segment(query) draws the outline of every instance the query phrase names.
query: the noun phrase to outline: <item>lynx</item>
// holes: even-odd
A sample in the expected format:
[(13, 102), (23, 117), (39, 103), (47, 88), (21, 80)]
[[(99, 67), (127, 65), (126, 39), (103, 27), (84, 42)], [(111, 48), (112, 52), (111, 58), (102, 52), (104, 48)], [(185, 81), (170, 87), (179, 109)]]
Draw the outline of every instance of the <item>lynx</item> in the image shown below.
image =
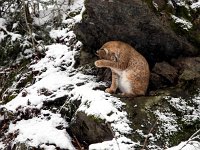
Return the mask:
[(145, 58), (138, 52), (132, 47), (130, 45), (120, 41), (111, 41), (106, 43), (97, 51), (97, 56), (101, 59), (96, 61), (95, 62), (95, 66), (101, 68), (103, 67), (110, 68), (112, 72), (112, 82), (111, 87), (106, 89), (105, 92), (111, 93), (115, 93), (117, 89), (118, 88), (119, 88), (123, 95), (130, 97), (131, 96), (138, 96), (145, 95), (146, 92), (148, 87), (150, 74), (149, 67), (149, 66)]

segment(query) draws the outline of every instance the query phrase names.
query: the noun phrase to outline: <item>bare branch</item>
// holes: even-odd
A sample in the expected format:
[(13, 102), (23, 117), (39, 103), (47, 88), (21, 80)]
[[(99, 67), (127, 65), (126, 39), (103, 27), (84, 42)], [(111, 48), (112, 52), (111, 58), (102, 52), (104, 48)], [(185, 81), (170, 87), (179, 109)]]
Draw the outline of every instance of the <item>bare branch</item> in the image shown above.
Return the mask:
[(25, 22), (28, 29), (28, 34), (30, 35), (33, 47), (34, 50), (36, 50), (35, 41), (34, 39), (32, 30), (29, 24), (27, 16), (27, 14), (26, 10), (27, 12), (26, 8), (27, 6), (25, 5), (29, 5), (25, 3), (25, 0), (22, 0), (23, 5), (23, 9), (25, 18)]
[(157, 123), (157, 120), (156, 120), (152, 127), (149, 131), (148, 135), (147, 135), (143, 144), (143, 146), (141, 150), (145, 150), (145, 148), (147, 145), (147, 143), (148, 139), (150, 132), (151, 134), (154, 129)]

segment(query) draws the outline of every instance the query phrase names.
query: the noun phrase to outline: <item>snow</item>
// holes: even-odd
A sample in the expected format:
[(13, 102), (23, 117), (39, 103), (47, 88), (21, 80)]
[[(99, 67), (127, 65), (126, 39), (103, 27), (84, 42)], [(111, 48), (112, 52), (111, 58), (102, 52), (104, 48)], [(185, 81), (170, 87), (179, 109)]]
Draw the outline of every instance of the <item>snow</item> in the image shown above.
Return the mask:
[(184, 0), (175, 0), (176, 4), (180, 6), (186, 6), (186, 1)]
[(107, 141), (101, 142), (103, 143), (92, 144), (89, 146), (89, 150), (122, 150), (120, 149), (125, 150), (132, 150), (134, 149), (134, 145), (139, 144), (139, 143), (132, 142), (131, 140), (125, 137), (123, 137), (116, 139), (117, 138), (113, 138), (113, 140)]
[[(46, 53), (46, 56), (36, 64), (35, 64), (29, 67), (34, 71), (44, 71), (43, 73), (36, 77), (35, 77), (37, 82), (31, 86), (25, 89), (14, 99), (11, 102), (7, 103), (5, 107), (9, 109), (10, 110), (15, 111), (17, 107), (22, 106), (27, 106), (28, 101), (29, 102), (39, 108), (41, 106), (42, 106), (43, 101), (46, 101), (47, 99), (51, 100), (50, 95), (49, 97), (39, 93), (40, 89), (44, 88), (50, 91), (60, 93), (56, 95), (60, 97), (62, 97), (63, 96), (65, 92), (64, 88), (69, 84), (75, 84), (79, 81), (69, 77), (69, 73), (61, 71), (59, 67), (59, 66), (66, 65), (70, 64), (71, 66), (67, 67), (69, 72), (73, 65), (74, 64), (73, 51), (69, 51), (69, 47), (65, 45), (58, 44), (54, 44), (46, 47), (49, 49)], [(27, 93), (26, 97), (23, 97), (22, 94), (23, 92), (27, 92)], [(74, 83), (71, 82), (74, 81)]]
[[(111, 127), (113, 127), (113, 130), (116, 131), (120, 131), (120, 133), (128, 134), (129, 133), (130, 135), (131, 129), (128, 124), (129, 122), (127, 118), (126, 119), (127, 113), (123, 111), (122, 112), (117, 109), (118, 108), (122, 107), (124, 105), (121, 101), (114, 97), (113, 97), (106, 93), (102, 91), (96, 91), (92, 90), (92, 89), (96, 83), (89, 83), (79, 87), (75, 88), (71, 93), (77, 98), (77, 97), (81, 97), (82, 104), (78, 109), (77, 111), (83, 111), (87, 114), (89, 115), (91, 114), (97, 117), (102, 119), (106, 119), (107, 122), (113, 122), (115, 123), (111, 123)], [(89, 102), (89, 106), (88, 104)]]
[[(4, 30), (2, 31), (0, 31), (0, 42), (6, 37), (7, 37), (8, 34), (10, 37), (11, 35), (11, 42), (13, 42), (17, 40), (21, 39), (21, 35), (16, 33), (7, 31), (6, 26), (6, 20), (2, 18), (0, 18), (0, 29)], [(3, 32), (6, 32), (7, 35), (4, 35), (6, 34)]]
[[(102, 150), (106, 149), (113, 150), (118, 149), (133, 150), (135, 145), (140, 145), (140, 143), (134, 142), (124, 136), (134, 133), (133, 132), (129, 125), (130, 123), (127, 117), (127, 112), (123, 111), (122, 108), (125, 104), (115, 97), (103, 91), (94, 89), (105, 83), (99, 82), (97, 84), (95, 77), (90, 75), (85, 75), (76, 69), (74, 67), (75, 61), (74, 57), (79, 53), (78, 49), (83, 45), (78, 41), (76, 41), (72, 49), (68, 43), (76, 38), (75, 34), (70, 30), (74, 24), (81, 21), (82, 14), (85, 10), (83, 5), (84, 1), (82, 0), (74, 0), (71, 5), (66, 5), (66, 3), (61, 7), (61, 11), (66, 9), (70, 12), (80, 12), (73, 17), (69, 19), (64, 18), (69, 14), (63, 14), (62, 23), (66, 24), (66, 28), (53, 29), (49, 32), (50, 36), (53, 40), (62, 40), (65, 44), (53, 44), (45, 46), (45, 57), (31, 65), (29, 69), (35, 72), (39, 72), (35, 77), (35, 83), (25, 88), (11, 101), (3, 106), (14, 113), (19, 106), (24, 109), (29, 108), (37, 108), (41, 110), (41, 114), (39, 116), (24, 120), (17, 121), (16, 124), (12, 123), (9, 126), (7, 134), (12, 133), (17, 131), (19, 133), (13, 142), (24, 142), (29, 145), (45, 149), (46, 150), (53, 150), (57, 147), (70, 150), (75, 149), (71, 141), (72, 139), (66, 131), (68, 124), (61, 116), (58, 112), (52, 112), (44, 109), (44, 102), (52, 101), (65, 96), (69, 98), (65, 101), (76, 101), (80, 99), (81, 103), (79, 107), (76, 111), (81, 111), (93, 116), (100, 118), (110, 124), (115, 138), (109, 141), (105, 141), (101, 143), (95, 143), (88, 146), (90, 150)], [(199, 109), (195, 109), (187, 104), (187, 102), (180, 98), (172, 98), (168, 101), (172, 106), (177, 108), (181, 112), (191, 112), (190, 114), (186, 113), (182, 119), (185, 121), (198, 120), (200, 117), (200, 96), (197, 95), (193, 100)], [(154, 113), (162, 124), (162, 129), (166, 135), (171, 135), (179, 130), (176, 114), (165, 112), (158, 110), (154, 112)], [(54, 16), (48, 15), (54, 8), (54, 6), (49, 6), (47, 10), (41, 9), (40, 12), (40, 18), (34, 18), (34, 23), (38, 25), (42, 25), (49, 21)], [(183, 142), (176, 146), (168, 149), (173, 150), (183, 148), (183, 150), (192, 149), (199, 144), (191, 141), (189, 142), (191, 143)], [(0, 26), (6, 33), (12, 37), (12, 42), (21, 38), (21, 35), (6, 31), (6, 20), (0, 17)], [(172, 17), (176, 23), (180, 24), (186, 31), (192, 28), (192, 24), (186, 20), (172, 15)], [(135, 130), (142, 136), (148, 136), (153, 139), (152, 134), (146, 135), (143, 134), (142, 130)], [(0, 41), (4, 39), (7, 35), (4, 34), (4, 32), (0, 32)], [(23, 52), (28, 55), (32, 54), (31, 49), (27, 49)], [(50, 94), (46, 95), (40, 91), (44, 89), (47, 90)], [(0, 142), (0, 149), (5, 145)], [(14, 29), (18, 24), (13, 24)], [(180, 5), (182, 5), (182, 1), (180, 1)], [(25, 97), (22, 93), (26, 93)], [(63, 128), (57, 128), (61, 126)]]
[(67, 35), (66, 36), (67, 29), (66, 27), (66, 29), (56, 30), (51, 30), (50, 33), (50, 37), (53, 39), (59, 39), (63, 38), (64, 39)]
[(195, 97), (190, 100), (186, 100), (181, 98), (173, 98), (170, 100), (170, 104), (174, 107), (179, 111), (183, 113), (184, 115), (182, 119), (185, 123), (195, 122), (196, 121), (200, 119), (200, 95), (195, 95)]
[(200, 143), (196, 141), (190, 141), (188, 142), (187, 140), (186, 142), (182, 142), (178, 145), (167, 149), (168, 150), (199, 150), (200, 148)]
[[(4, 18), (0, 18), (0, 29), (4, 29), (3, 30), (6, 28), (6, 20)], [(3, 31), (1, 31), (0, 32), (0, 43), (3, 39), (4, 41), (4, 38), (8, 35), (5, 35)]]
[[(67, 133), (65, 129), (60, 130), (55, 127), (62, 125), (65, 127), (67, 126), (67, 124), (63, 118), (58, 114), (54, 114), (48, 111), (43, 111), (41, 116), (32, 118), (33, 119), (19, 121), (15, 124), (10, 124), (9, 128), (8, 133), (12, 133), (18, 130), (19, 134), (15, 140), (15, 142), (26, 142), (28, 145), (37, 147), (42, 144), (52, 144), (59, 145), (60, 148), (67, 148), (71, 150), (75, 149), (73, 145), (71, 143), (71, 139)], [(48, 115), (49, 116), (45, 117), (47, 113)], [(52, 119), (47, 119), (50, 117)]]
[(0, 28), (5, 28), (6, 22), (7, 21), (3, 18), (0, 18)]
[[(40, 75), (36, 76), (36, 83), (24, 89), (18, 96), (4, 106), (9, 110), (14, 111), (20, 106), (24, 107), (28, 107), (28, 104), (34, 107), (42, 109), (44, 101), (51, 101), (57, 97), (61, 97), (65, 95), (74, 95), (69, 100), (78, 100), (81, 96), (81, 104), (77, 111), (84, 111), (86, 114), (96, 116), (106, 120), (106, 122), (112, 122), (111, 126), (116, 133), (131, 133), (131, 129), (128, 124), (127, 113), (123, 111), (117, 110), (124, 105), (119, 99), (112, 96), (102, 91), (92, 89), (103, 83), (96, 83), (93, 76), (87, 76), (81, 73), (74, 70), (73, 66), (75, 62), (74, 60), (74, 56), (77, 52), (72, 50), (65, 45), (59, 44), (55, 44), (47, 46), (46, 56), (38, 62), (30, 67), (33, 71), (38, 71), (42, 72)], [(65, 131), (60, 131), (54, 128), (56, 127), (51, 125), (52, 121), (43, 120), (42, 118), (34, 118), (32, 119), (19, 121), (16, 125), (11, 124), (9, 132), (13, 132), (19, 129), (20, 133), (15, 140), (15, 142), (19, 141), (23, 142), (29, 139), (33, 139), (27, 143), (33, 146), (48, 143), (54, 143), (60, 147), (66, 147), (66, 145), (62, 145), (62, 143), (59, 143), (60, 139), (67, 139), (68, 137), (67, 133), (62, 133)], [(49, 91), (54, 93), (54, 97), (42, 95), (39, 91), (42, 89), (46, 89)], [(66, 67), (66, 71), (62, 71), (60, 66)], [(74, 89), (72, 90), (66, 90), (69, 85)], [(24, 98), (22, 92), (28, 93)], [(54, 135), (59, 134), (62, 138), (59, 138)], [(84, 83), (83, 85), (77, 86), (78, 83)], [(57, 114), (52, 114), (53, 117)], [(55, 123), (59, 123), (59, 121)], [(27, 128), (23, 127), (27, 126)], [(42, 128), (47, 127), (44, 129)]]
[[(75, 63), (74, 56), (78, 53), (77, 49), (82, 45), (78, 40), (75, 44), (73, 49), (67, 44), (54, 44), (46, 46), (45, 57), (29, 67), (32, 71), (37, 72), (37, 71), (41, 72), (33, 78), (35, 78), (35, 83), (25, 88), (11, 101), (7, 103), (4, 107), (11, 111), (15, 112), (18, 107), (22, 107), (24, 109), (28, 107), (39, 108), (44, 114), (43, 105), (45, 101), (52, 101), (60, 97), (67, 96), (71, 97), (68, 100), (72, 101), (81, 100), (80, 106), (76, 111), (84, 111), (86, 114), (98, 117), (110, 124), (116, 137), (116, 140), (108, 141), (104, 143), (109, 144), (109, 148), (116, 147), (115, 141), (117, 140), (121, 148), (134, 146), (134, 144), (131, 140), (124, 137), (123, 134), (131, 134), (132, 129), (129, 126), (129, 122), (127, 118), (127, 113), (121, 110), (122, 106), (124, 105), (119, 99), (99, 90), (92, 90), (104, 83), (97, 83), (94, 76), (85, 75), (73, 68)], [(71, 139), (65, 130), (60, 130), (55, 128), (60, 124), (67, 126), (67, 122), (62, 119), (60, 115), (56, 113), (48, 112), (52, 118), (49, 120), (42, 114), (39, 116), (31, 119), (18, 121), (16, 124), (10, 124), (8, 133), (18, 131), (19, 133), (13, 142), (26, 142), (28, 145), (48, 149), (56, 149), (53, 145), (62, 148), (74, 149), (71, 142)], [(62, 39), (67, 43), (75, 38), (75, 34), (68, 28), (61, 29), (54, 29), (50, 31), (50, 37), (53, 39)], [(63, 21), (67, 24), (73, 24), (81, 20), (81, 13), (72, 19)], [(75, 6), (71, 5), (69, 9), (80, 11), (80, 6), (83, 6), (83, 1), (76, 1)], [(43, 89), (49, 91), (50, 95), (45, 95), (39, 91)], [(91, 147), (98, 149), (100, 145), (97, 143)], [(84, 11), (84, 7), (81, 12), (82, 13)], [(25, 97), (22, 93), (26, 93)], [(31, 51), (27, 50), (28, 54)], [(130, 144), (125, 144), (127, 142)]]
[(199, 7), (200, 9), (200, 0), (198, 0), (198, 1), (192, 4), (191, 7), (192, 9), (197, 10)]
[(65, 22), (65, 18), (67, 18), (70, 12), (77, 13), (79, 13), (73, 19), (74, 21), (79, 22), (81, 20), (82, 16), (82, 12), (85, 10), (83, 4), (83, 0), (72, 0), (74, 1), (68, 0), (59, 0), (55, 2), (57, 3), (53, 5), (50, 3), (49, 5), (45, 4), (45, 5), (40, 4), (39, 9), (40, 7), (39, 16), (40, 17), (34, 17), (34, 24), (39, 25), (45, 25), (43, 24), (48, 23), (48, 21), (58, 17), (58, 15), (64, 24)]
[(176, 122), (177, 118), (176, 115), (174, 113), (170, 113), (166, 112), (168, 113), (163, 113), (158, 110), (154, 112), (155, 114), (155, 115), (160, 119), (158, 120), (162, 122), (162, 126), (161, 129), (165, 131), (163, 132), (167, 135), (171, 135), (179, 130), (180, 130), (178, 126), (177, 121)]
[(180, 24), (180, 25), (183, 29), (188, 31), (189, 30), (191, 29), (193, 25), (192, 24), (191, 22), (183, 18), (179, 18), (174, 15), (171, 15), (172, 19), (174, 20), (176, 24)]
[(5, 146), (1, 141), (0, 143), (0, 149), (6, 148), (5, 147)]
[(7, 35), (5, 35), (3, 31), (0, 31), (0, 42), (2, 42), (5, 38)]

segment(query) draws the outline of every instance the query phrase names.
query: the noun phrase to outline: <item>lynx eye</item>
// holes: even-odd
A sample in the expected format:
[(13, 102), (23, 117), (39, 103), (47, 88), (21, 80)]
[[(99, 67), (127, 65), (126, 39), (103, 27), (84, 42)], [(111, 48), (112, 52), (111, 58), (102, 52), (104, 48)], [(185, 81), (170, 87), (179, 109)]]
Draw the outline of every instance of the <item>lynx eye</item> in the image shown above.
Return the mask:
[(116, 57), (113, 55), (111, 55), (111, 60), (113, 61), (117, 61)]

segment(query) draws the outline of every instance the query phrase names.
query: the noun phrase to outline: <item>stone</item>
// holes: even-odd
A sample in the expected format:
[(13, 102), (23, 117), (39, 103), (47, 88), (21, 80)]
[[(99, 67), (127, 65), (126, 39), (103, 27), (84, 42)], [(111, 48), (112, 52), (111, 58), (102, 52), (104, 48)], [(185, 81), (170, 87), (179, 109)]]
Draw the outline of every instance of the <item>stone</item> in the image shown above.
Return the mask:
[(113, 131), (112, 133), (110, 125), (100, 118), (94, 116), (88, 115), (84, 112), (80, 111), (77, 111), (70, 124), (70, 129), (77, 139), (79, 139), (79, 141), (83, 141), (89, 144), (101, 142), (108, 140), (112, 140), (114, 136), (113, 135)]
[(166, 4), (165, 0), (153, 0), (152, 2), (155, 8), (159, 10), (163, 9), (164, 8)]
[(200, 73), (199, 73), (196, 71), (188, 70), (184, 70), (180, 76), (179, 77), (180, 80), (189, 81), (190, 80), (194, 80), (198, 78), (200, 78)]
[(200, 78), (200, 57), (187, 57), (185, 58), (180, 58), (176, 60), (173, 62), (175, 67), (179, 70), (180, 73), (179, 80), (184, 81), (196, 80), (196, 79)]
[(164, 85), (171, 85), (175, 83), (177, 78), (178, 78), (178, 70), (174, 67), (169, 64), (170, 63), (164, 62), (159, 62), (161, 63), (156, 63), (153, 69), (152, 68), (151, 78), (151, 82), (152, 82), (154, 86), (158, 88), (163, 86)]
[(156, 62), (163, 61), (169, 61), (170, 59), (179, 57), (181, 55), (193, 55), (197, 54), (198, 50), (188, 42), (185, 38), (178, 35), (169, 27), (169, 22), (163, 23), (150, 8), (146, 2), (138, 0), (125, 0), (116, 0), (111, 2), (107, 1), (85, 0), (85, 6), (86, 10), (83, 14), (82, 22), (78, 23), (75, 27), (74, 31), (78, 38), (85, 46), (84, 50), (88, 51), (89, 53), (94, 54), (105, 42), (113, 40), (120, 40), (130, 44), (138, 50), (142, 54), (146, 57), (150, 65), (153, 66)]
[(161, 88), (164, 86), (164, 79), (159, 75), (155, 73), (151, 73), (150, 78), (150, 80), (149, 89), (153, 90)]
[(193, 70), (199, 72), (200, 72), (200, 57), (183, 57), (185, 58), (180, 58), (176, 60), (173, 61), (173, 65), (177, 67), (178, 69), (184, 71), (182, 70), (188, 69)]

